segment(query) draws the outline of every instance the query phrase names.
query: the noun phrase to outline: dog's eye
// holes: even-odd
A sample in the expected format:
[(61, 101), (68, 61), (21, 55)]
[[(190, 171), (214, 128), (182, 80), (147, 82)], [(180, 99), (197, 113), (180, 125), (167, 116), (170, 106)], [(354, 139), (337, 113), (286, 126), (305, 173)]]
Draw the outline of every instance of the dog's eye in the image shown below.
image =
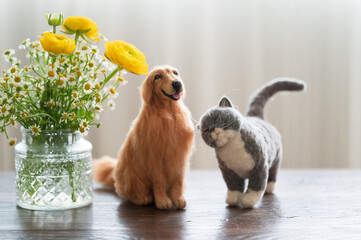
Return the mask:
[(173, 75), (178, 75), (178, 72), (176, 71), (172, 72), (175, 74)]
[(161, 75), (157, 74), (156, 76), (155, 74), (154, 80), (156, 80), (162, 78)]

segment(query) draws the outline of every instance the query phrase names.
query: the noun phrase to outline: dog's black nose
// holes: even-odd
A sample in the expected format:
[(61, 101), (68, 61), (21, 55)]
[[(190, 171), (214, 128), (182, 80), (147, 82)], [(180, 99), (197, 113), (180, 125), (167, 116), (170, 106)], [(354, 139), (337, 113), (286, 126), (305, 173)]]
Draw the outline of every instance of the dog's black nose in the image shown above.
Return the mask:
[(182, 83), (179, 81), (174, 81), (172, 84), (173, 87), (178, 93), (181, 88), (182, 86)]

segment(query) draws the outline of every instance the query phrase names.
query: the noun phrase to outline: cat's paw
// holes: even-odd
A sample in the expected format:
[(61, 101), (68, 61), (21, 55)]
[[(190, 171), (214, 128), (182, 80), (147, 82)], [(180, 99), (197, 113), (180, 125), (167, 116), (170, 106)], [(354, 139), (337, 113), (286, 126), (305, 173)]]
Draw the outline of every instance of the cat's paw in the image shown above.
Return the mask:
[(242, 199), (241, 200), (241, 205), (245, 208), (253, 208), (256, 204), (261, 198), (263, 194), (263, 191), (254, 191), (249, 189)]
[(273, 182), (268, 182), (267, 185), (266, 189), (266, 193), (270, 194), (271, 192), (272, 194), (275, 188), (275, 182), (271, 181)]
[(238, 191), (229, 191), (227, 192), (226, 203), (230, 206), (237, 206), (242, 198), (244, 194)]

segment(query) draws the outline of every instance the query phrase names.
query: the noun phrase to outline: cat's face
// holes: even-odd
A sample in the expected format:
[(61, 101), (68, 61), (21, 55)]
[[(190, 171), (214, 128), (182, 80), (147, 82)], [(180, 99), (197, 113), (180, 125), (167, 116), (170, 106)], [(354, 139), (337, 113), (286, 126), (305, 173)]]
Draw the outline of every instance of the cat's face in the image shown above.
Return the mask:
[(205, 113), (201, 118), (199, 127), (198, 127), (201, 131), (202, 137), (206, 144), (213, 148), (220, 147), (224, 145), (228, 142), (228, 139), (232, 137), (234, 133), (239, 131), (241, 126), (241, 115), (237, 110), (233, 108), (232, 104), (227, 97), (223, 97), (220, 102), (218, 107), (212, 108)]

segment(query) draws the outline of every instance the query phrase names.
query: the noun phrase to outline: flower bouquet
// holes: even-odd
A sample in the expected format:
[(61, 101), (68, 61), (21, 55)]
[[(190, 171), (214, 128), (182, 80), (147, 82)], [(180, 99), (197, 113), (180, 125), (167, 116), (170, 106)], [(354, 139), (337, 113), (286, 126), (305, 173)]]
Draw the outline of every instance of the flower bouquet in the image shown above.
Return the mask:
[[(100, 127), (99, 115), (106, 106), (113, 110), (115, 106), (114, 99), (118, 95), (117, 88), (126, 83), (124, 76), (127, 71), (136, 74), (147, 74), (148, 68), (144, 55), (136, 47), (123, 41), (107, 41), (104, 36), (98, 33), (98, 27), (91, 19), (84, 17), (69, 17), (64, 21), (62, 14), (48, 14), (47, 18), (48, 24), (52, 27), (52, 31), (41, 34), (38, 41), (31, 42), (28, 38), (22, 42), (19, 48), (26, 50), (29, 61), (28, 65), (21, 65), (20, 61), (14, 56), (14, 50), (10, 49), (4, 52), (5, 59), (10, 63), (10, 67), (2, 71), (2, 76), (0, 80), (0, 132), (4, 133), (8, 141), (8, 146), (15, 146), (16, 188), (18, 205), (30, 209), (65, 209), (83, 206), (89, 204), (92, 200), (92, 173), (91, 168), (92, 158), (91, 153), (92, 145), (84, 139), (91, 126)], [(16, 145), (16, 139), (8, 136), (7, 127), (21, 125), (22, 141)], [(96, 44), (105, 39), (105, 47), (104, 58)], [(62, 27), (62, 34), (56, 33), (58, 25)], [(69, 38), (64, 35), (70, 35), (75, 38)]]

